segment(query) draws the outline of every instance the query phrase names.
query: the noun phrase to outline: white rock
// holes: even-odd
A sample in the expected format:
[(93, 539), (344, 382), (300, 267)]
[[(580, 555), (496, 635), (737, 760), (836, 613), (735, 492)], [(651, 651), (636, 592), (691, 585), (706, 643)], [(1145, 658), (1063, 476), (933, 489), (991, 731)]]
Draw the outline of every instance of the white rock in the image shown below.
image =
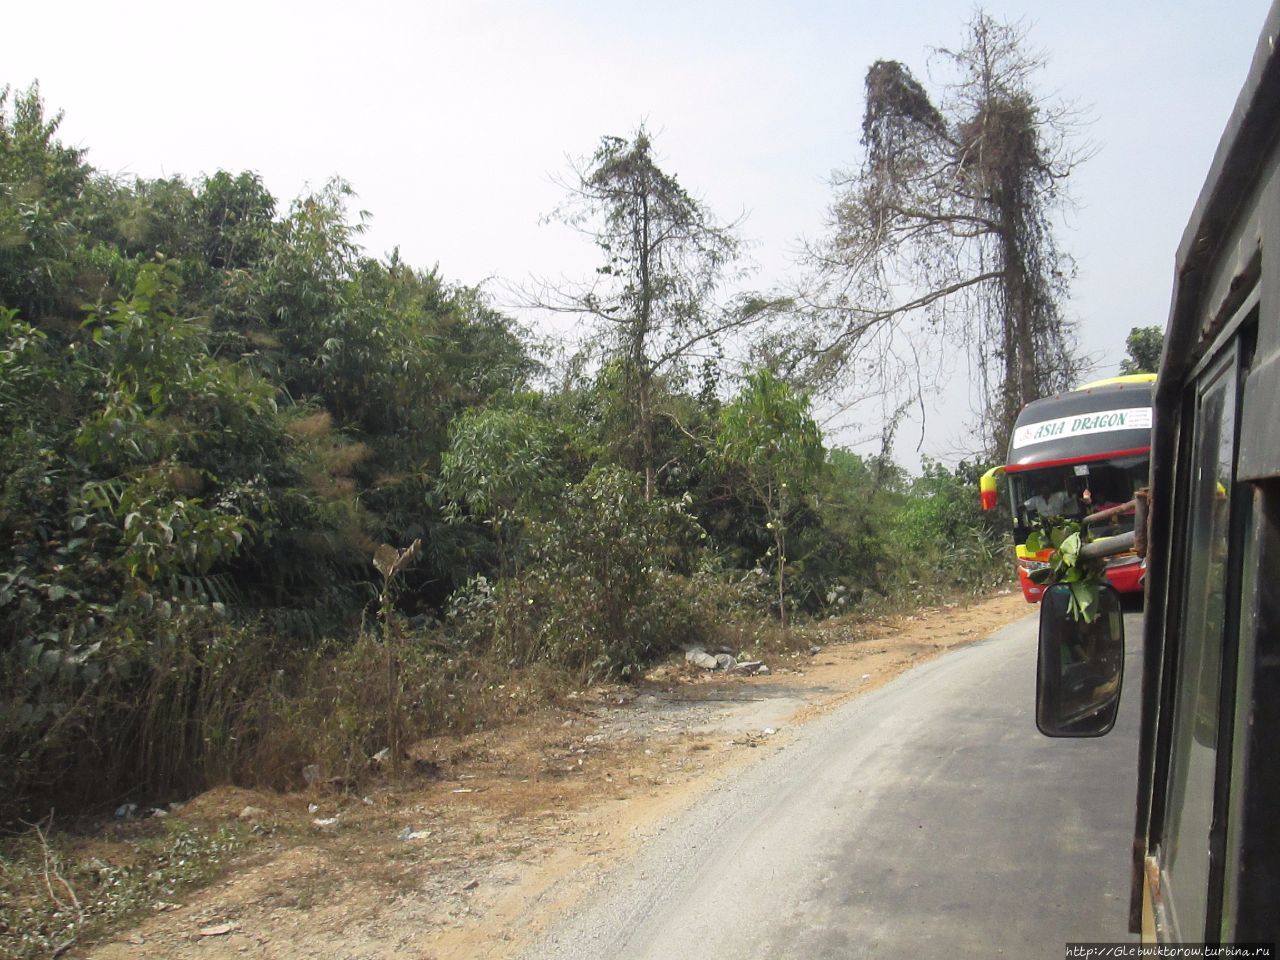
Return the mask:
[(693, 649), (686, 653), (686, 661), (694, 665), (704, 669), (711, 670), (717, 669), (719, 665), (718, 658), (711, 655), (700, 649)]

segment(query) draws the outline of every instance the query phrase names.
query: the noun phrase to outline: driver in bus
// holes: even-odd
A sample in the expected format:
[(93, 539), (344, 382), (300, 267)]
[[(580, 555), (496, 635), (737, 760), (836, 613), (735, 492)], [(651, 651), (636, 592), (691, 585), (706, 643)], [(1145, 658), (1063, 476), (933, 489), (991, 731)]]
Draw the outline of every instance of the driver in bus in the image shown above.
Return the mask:
[(1037, 480), (1034, 488), (1036, 492), (1025, 504), (1026, 508), (1041, 517), (1062, 516), (1069, 507), (1074, 507), (1074, 498), (1063, 488), (1054, 484), (1050, 478), (1041, 478)]

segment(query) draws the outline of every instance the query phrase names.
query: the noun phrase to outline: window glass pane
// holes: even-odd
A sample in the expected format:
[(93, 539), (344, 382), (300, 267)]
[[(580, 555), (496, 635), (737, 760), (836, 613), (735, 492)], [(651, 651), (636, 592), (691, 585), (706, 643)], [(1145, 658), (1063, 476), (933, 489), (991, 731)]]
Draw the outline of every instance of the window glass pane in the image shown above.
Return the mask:
[(1225, 595), (1234, 437), (1234, 378), (1232, 366), (1223, 366), (1202, 393), (1195, 426), (1188, 526), (1183, 544), (1185, 577), (1181, 651), (1178, 666), (1171, 777), (1164, 849), (1169, 899), (1178, 936), (1198, 941), (1204, 933), (1209, 867), (1209, 835), (1212, 821), (1218, 724), (1221, 652), (1226, 610)]

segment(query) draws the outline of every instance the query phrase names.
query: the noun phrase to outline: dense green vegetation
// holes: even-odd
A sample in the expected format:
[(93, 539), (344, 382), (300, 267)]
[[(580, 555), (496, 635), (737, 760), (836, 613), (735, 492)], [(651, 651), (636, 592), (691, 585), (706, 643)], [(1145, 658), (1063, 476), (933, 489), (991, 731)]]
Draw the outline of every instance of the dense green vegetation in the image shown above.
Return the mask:
[[(36, 90), (0, 96), (0, 798), (0, 817), (19, 816), (57, 799), (60, 807), (151, 797), (225, 780), (288, 786), (313, 762), (337, 777), (360, 773), (385, 745), (473, 725), (488, 688), (510, 671), (559, 669), (581, 679), (623, 678), (688, 641), (742, 643), (752, 627), (788, 613), (816, 617), (855, 610), (870, 599), (978, 589), (1007, 574), (998, 532), (977, 513), (976, 467), (933, 464), (914, 479), (887, 460), (824, 447), (803, 389), (764, 369), (722, 385), (690, 352), (736, 330), (749, 308), (714, 302), (717, 276), (734, 244), (648, 157), (648, 139), (606, 141), (583, 182), (605, 189), (595, 199), (613, 293), (598, 352), (568, 374), (546, 377), (527, 335), (478, 290), (449, 283), (439, 272), (365, 254), (341, 181), (282, 206), (252, 172), (125, 182), (95, 172), (82, 151), (64, 146)], [(684, 261), (658, 248), (627, 248), (629, 210), (613, 202), (637, 183), (657, 185)], [(412, 564), (373, 564), (380, 545), (402, 549), (420, 540)]]
[(1131, 374), (1156, 373), (1159, 369), (1164, 339), (1164, 329), (1158, 326), (1133, 327), (1126, 339), (1126, 357), (1121, 362), (1119, 371), (1122, 375)]

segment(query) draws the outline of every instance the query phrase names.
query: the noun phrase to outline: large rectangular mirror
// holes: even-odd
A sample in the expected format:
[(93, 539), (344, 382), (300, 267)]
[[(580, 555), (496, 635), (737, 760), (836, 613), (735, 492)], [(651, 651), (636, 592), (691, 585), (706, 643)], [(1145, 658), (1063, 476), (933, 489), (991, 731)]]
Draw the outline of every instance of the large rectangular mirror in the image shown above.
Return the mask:
[(1105, 735), (1114, 724), (1118, 709), (1123, 676), (1124, 650), (1123, 614), (1118, 594), (1109, 586), (1101, 585), (1096, 617), (1090, 622), (1074, 619), (1069, 612), (1070, 588), (1063, 583), (1048, 588), (1041, 600), (1037, 681), (1037, 726), (1043, 734), (1053, 737), (1093, 737)]

